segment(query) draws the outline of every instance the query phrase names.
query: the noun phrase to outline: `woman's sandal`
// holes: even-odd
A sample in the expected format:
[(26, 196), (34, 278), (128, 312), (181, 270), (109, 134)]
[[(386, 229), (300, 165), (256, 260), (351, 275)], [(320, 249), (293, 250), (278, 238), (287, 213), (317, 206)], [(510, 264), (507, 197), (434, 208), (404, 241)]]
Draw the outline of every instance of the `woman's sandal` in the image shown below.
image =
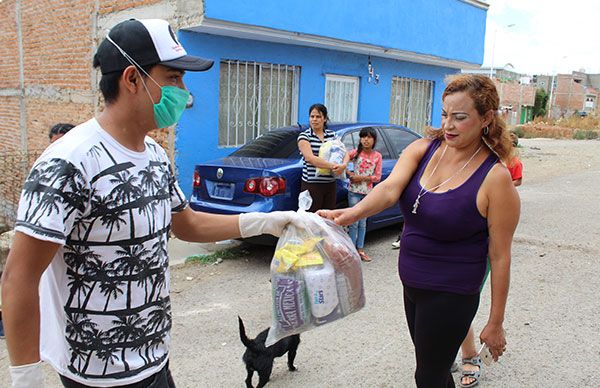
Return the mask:
[(366, 262), (370, 262), (373, 260), (363, 251), (358, 251), (358, 253), (361, 258), (361, 260)]
[[(462, 358), (462, 364), (468, 364), (479, 367), (479, 370), (473, 371), (468, 371), (463, 368), (461, 374), (459, 385), (463, 388), (467, 388), (474, 387), (478, 385), (482, 374), (483, 366), (481, 358), (477, 356), (470, 358)], [(463, 380), (466, 378), (469, 378), (473, 380), (467, 384), (463, 384)]]

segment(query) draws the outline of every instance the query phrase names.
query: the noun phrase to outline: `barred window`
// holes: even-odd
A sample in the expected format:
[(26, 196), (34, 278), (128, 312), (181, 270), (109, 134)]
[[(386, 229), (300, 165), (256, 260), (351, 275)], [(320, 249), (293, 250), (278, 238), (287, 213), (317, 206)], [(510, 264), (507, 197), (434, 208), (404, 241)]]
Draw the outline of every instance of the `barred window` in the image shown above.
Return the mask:
[(329, 120), (335, 122), (352, 122), (357, 120), (359, 81), (357, 77), (344, 76), (338, 75), (326, 74), (325, 99), (325, 106), (327, 107)]
[(431, 119), (434, 81), (413, 79), (409, 78), (393, 77), (390, 107), (390, 122), (395, 124), (402, 125), (422, 134), (426, 126), (431, 125)]
[(219, 147), (238, 147), (266, 132), (274, 128), (288, 126), (297, 121), (298, 107), (298, 91), (300, 67), (280, 64), (274, 64), (228, 60), (222, 60), (220, 64), (219, 130)]

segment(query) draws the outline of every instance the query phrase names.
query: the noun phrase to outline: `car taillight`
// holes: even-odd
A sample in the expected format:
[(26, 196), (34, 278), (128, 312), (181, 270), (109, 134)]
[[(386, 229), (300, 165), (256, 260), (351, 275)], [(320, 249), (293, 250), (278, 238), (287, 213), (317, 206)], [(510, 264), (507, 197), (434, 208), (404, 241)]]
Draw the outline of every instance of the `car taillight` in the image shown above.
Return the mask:
[(285, 193), (286, 186), (286, 182), (284, 178), (278, 177), (263, 177), (259, 178), (251, 178), (246, 181), (244, 187), (244, 192), (250, 193), (257, 194), (268, 197), (278, 194)]
[(244, 191), (244, 192), (253, 193), (255, 193), (259, 183), (256, 181), (259, 181), (259, 179), (249, 179), (245, 182)]
[(194, 170), (193, 179), (193, 188), (199, 188), (201, 185), (201, 178), (197, 170)]

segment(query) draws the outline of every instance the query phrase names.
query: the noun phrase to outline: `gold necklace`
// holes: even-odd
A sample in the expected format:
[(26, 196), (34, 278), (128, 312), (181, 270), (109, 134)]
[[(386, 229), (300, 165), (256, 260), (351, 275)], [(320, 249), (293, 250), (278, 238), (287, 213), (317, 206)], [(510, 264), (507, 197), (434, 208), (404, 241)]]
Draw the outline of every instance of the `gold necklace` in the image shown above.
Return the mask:
[(483, 145), (481, 145), (463, 166), (451, 176), (445, 180), (441, 183), (428, 190), (425, 187), (427, 183), (432, 176), (435, 172), (446, 152), (448, 145), (446, 144), (441, 156), (438, 160), (431, 173), (427, 178), (420, 190), (414, 202), (413, 207), (412, 213), (417, 215), (417, 210), (420, 203), (420, 200), (424, 195), (437, 189), (450, 181), (466, 168), (478, 153), (481, 149)]

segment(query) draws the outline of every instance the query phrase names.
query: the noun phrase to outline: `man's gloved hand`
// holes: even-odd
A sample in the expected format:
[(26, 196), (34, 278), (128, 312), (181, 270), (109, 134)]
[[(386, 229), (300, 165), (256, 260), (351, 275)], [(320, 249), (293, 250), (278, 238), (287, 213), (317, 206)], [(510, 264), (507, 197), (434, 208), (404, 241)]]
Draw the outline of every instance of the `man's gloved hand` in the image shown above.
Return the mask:
[(44, 379), (41, 360), (37, 362), (30, 364), (9, 367), (13, 388), (44, 388)]
[(246, 238), (266, 234), (270, 234), (279, 237), (282, 233), (284, 228), (291, 222), (297, 223), (299, 219), (297, 213), (293, 211), (276, 211), (268, 213), (258, 212), (242, 213), (239, 217), (239, 227), (242, 238)]

